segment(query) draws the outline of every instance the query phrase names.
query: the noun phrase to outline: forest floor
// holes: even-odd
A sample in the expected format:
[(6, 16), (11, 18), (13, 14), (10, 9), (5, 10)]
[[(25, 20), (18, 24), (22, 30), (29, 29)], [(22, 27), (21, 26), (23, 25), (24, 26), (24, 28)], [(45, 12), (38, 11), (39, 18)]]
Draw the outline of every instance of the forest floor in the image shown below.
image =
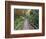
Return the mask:
[(34, 29), (34, 26), (33, 28), (31, 24), (30, 26), (28, 19), (25, 18), (24, 23), (23, 27), (24, 25), (23, 30), (27, 30)]

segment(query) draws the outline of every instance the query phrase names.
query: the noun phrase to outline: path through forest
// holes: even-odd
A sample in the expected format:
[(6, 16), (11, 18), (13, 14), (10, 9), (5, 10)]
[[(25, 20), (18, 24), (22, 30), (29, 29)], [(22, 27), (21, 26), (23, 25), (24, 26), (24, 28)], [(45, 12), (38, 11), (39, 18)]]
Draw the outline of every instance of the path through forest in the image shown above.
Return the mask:
[(25, 17), (24, 24), (23, 30), (27, 30), (34, 29), (34, 27), (32, 27), (29, 23), (28, 19), (26, 18)]

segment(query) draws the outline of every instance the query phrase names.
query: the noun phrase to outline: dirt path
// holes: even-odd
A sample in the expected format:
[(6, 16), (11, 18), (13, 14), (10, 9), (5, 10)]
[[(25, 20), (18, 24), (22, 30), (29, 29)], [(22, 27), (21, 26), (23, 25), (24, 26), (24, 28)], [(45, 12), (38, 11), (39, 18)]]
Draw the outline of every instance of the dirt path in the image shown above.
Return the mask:
[(25, 18), (24, 23), (24, 25), (23, 30), (27, 30), (34, 29), (34, 27), (32, 27), (29, 23), (28, 19)]

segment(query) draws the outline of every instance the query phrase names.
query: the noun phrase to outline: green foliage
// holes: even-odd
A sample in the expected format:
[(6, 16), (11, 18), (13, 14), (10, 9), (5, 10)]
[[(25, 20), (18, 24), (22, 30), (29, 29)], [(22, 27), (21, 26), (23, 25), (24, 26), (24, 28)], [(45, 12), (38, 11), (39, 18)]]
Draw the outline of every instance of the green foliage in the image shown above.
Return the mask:
[(34, 23), (32, 24), (36, 26), (33, 27), (38, 27), (36, 29), (40, 28), (39, 27), (39, 10), (33, 9), (32, 9), (30, 13), (29, 12), (29, 16), (28, 13), (26, 16), (25, 12), (23, 15), (18, 15), (14, 14), (14, 29), (17, 30), (22, 30), (23, 28), (24, 19), (27, 18), (29, 21), (29, 23)]
[(17, 30), (21, 30), (23, 26), (24, 19), (23, 16), (16, 15), (16, 16), (14, 20), (14, 29)]
[(37, 28), (38, 30), (39, 26), (39, 16), (38, 12), (39, 14), (38, 10), (32, 10), (32, 12), (30, 12), (30, 14), (28, 18), (31, 24), (32, 22)]

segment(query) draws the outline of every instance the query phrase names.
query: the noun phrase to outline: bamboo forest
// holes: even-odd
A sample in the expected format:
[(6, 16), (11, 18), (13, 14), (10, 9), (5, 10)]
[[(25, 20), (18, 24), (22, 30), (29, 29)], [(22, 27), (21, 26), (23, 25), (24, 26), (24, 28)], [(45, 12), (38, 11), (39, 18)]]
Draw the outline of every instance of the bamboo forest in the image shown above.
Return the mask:
[(14, 30), (28, 30), (35, 29), (39, 29), (39, 9), (14, 9)]

